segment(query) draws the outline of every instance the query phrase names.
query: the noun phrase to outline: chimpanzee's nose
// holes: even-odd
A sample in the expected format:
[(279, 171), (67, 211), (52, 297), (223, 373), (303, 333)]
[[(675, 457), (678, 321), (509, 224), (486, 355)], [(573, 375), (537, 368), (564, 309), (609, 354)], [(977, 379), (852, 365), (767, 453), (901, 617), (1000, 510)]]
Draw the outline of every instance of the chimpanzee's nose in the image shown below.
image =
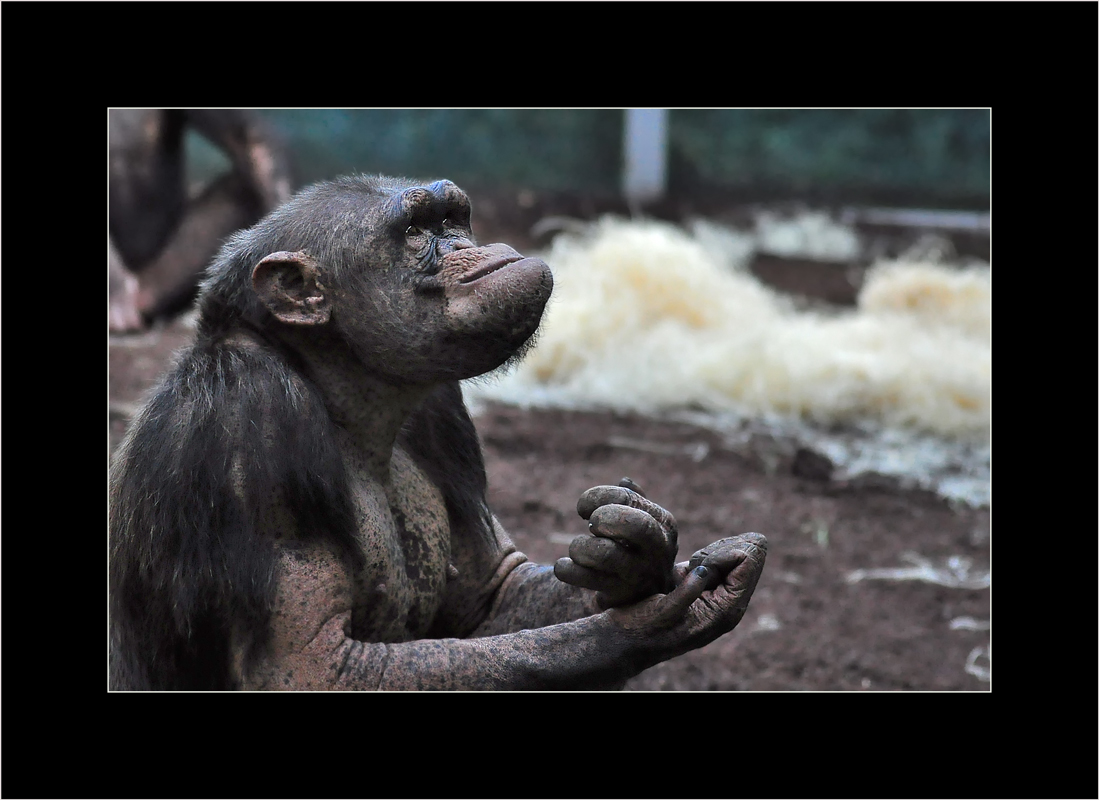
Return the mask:
[(458, 250), (471, 248), (475, 246), (468, 238), (460, 236), (455, 237), (448, 237), (442, 244), (441, 249), (443, 253), (450, 252)]

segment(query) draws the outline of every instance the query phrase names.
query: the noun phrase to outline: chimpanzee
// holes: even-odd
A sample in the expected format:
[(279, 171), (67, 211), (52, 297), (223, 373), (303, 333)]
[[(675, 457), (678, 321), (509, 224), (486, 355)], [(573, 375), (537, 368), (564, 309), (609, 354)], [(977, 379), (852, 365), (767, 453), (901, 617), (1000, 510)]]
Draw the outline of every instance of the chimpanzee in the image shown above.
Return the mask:
[(225, 243), (202, 281), (196, 339), (139, 413), (117, 455), (110, 474), (110, 683), (116, 689), (527, 689), (615, 687), (647, 667), (707, 644), (739, 623), (763, 568), (767, 541), (755, 532), (721, 539), (678, 565), (676, 521), (629, 482), (596, 487), (580, 495), (577, 510), (590, 524), (553, 568), (530, 563), (516, 548), (486, 504), (486, 474), (477, 436), (457, 381), (490, 372), (521, 356), (534, 336), (553, 285), (548, 265), (502, 244), (475, 245), (467, 196), (454, 184), (354, 175), (314, 185)]
[[(191, 300), (203, 270), (227, 235), (251, 224), (290, 196), (290, 165), (282, 147), (256, 116), (241, 110), (113, 109), (108, 111), (109, 180), (108, 305), (108, 330), (123, 331), (139, 329), (147, 318), (174, 312)], [(212, 182), (194, 199), (187, 196), (184, 156), (184, 135), (192, 128), (224, 152), (230, 160), (231, 171)]]

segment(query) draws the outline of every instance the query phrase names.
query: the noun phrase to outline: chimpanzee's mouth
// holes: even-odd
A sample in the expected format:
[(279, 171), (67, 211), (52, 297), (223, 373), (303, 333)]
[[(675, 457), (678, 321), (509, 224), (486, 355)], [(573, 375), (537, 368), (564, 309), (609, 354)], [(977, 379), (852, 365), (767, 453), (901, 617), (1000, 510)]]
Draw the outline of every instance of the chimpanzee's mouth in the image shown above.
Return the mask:
[(463, 284), (471, 283), (480, 279), (509, 265), (518, 261), (525, 260), (523, 256), (516, 254), (512, 256), (504, 256), (494, 259), (489, 260), (470, 272), (458, 279), (458, 283)]

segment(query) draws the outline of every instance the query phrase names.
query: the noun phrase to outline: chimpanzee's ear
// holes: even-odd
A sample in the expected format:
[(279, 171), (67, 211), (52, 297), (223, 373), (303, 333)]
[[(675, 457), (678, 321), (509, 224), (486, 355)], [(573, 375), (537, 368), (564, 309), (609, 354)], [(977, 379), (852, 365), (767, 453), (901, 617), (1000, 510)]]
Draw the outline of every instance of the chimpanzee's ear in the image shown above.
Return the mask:
[(286, 324), (301, 325), (322, 325), (328, 323), (330, 316), (330, 303), (325, 288), (320, 280), (320, 271), (315, 259), (303, 252), (292, 252), (280, 251), (266, 256), (255, 267), (252, 273), (252, 286), (262, 302), (278, 320)]

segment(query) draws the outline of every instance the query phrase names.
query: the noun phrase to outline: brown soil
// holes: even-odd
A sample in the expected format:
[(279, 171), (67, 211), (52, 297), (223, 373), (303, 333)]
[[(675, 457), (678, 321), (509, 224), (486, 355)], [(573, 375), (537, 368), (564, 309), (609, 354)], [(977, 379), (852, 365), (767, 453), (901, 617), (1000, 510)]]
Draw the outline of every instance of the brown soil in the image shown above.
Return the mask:
[[(569, 539), (585, 529), (575, 510), (576, 499), (587, 488), (629, 476), (676, 515), (680, 527), (680, 558), (723, 536), (750, 530), (766, 533), (770, 546), (767, 566), (748, 613), (737, 629), (703, 649), (656, 666), (628, 682), (628, 690), (986, 690), (991, 685), (966, 671), (967, 659), (990, 643), (988, 631), (950, 627), (952, 618), (990, 619), (990, 591), (953, 588), (918, 580), (847, 580), (854, 570), (907, 566), (901, 555), (914, 552), (940, 565), (952, 556), (964, 556), (982, 570), (990, 564), (989, 509), (952, 505), (928, 492), (903, 490), (887, 483), (842, 484), (796, 464), (787, 449), (770, 447), (765, 440), (734, 448), (708, 429), (625, 414), (519, 409), (490, 405), (475, 419), (484, 444), (492, 508), (520, 548), (536, 562), (550, 564), (566, 553)], [(117, 445), (140, 398), (193, 333), (179, 319), (140, 334), (109, 337), (109, 452)], [(481, 240), (508, 239), (504, 224), (489, 221)], [(516, 230), (511, 240), (528, 247), (529, 227)], [(831, 292), (808, 289), (806, 295), (841, 303)], [(785, 291), (798, 288), (788, 269), (780, 280)], [(756, 274), (778, 273), (764, 263)], [(975, 663), (990, 667), (984, 654)]]
[[(964, 670), (970, 651), (988, 643), (988, 632), (949, 629), (951, 618), (989, 619), (989, 591), (949, 588), (920, 581), (845, 580), (853, 570), (906, 566), (900, 555), (911, 550), (937, 563), (959, 554), (982, 566), (989, 561), (989, 511), (953, 507), (931, 493), (883, 487), (854, 489), (795, 475), (789, 459), (768, 460), (761, 443), (736, 451), (725, 448), (722, 438), (706, 429), (621, 414), (518, 410), (493, 406), (477, 419), (486, 451), (492, 507), (519, 546), (536, 562), (551, 563), (565, 553), (569, 539), (583, 530), (583, 522), (574, 512), (577, 496), (588, 487), (630, 476), (656, 501), (672, 510), (679, 522), (681, 559), (723, 535), (752, 530), (768, 535), (768, 566), (739, 628), (705, 648), (652, 668), (628, 683), (634, 690), (864, 690), (985, 690), (989, 686)], [(610, 442), (641, 442), (672, 454), (655, 453)], [(696, 462), (700, 442), (709, 445), (706, 456)]]

